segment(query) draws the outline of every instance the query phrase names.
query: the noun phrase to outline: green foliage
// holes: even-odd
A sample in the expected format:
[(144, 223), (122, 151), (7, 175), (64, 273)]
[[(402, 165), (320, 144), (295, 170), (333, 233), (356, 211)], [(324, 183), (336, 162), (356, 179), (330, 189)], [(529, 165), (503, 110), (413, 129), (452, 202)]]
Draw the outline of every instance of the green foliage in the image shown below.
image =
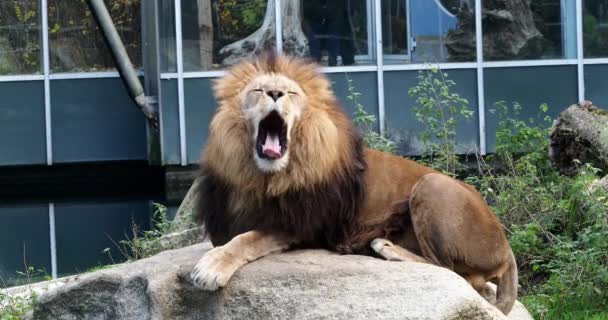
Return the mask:
[[(30, 289), (28, 289), (23, 292), (18, 294), (12, 294), (5, 290), (0, 290), (0, 320), (18, 320), (26, 318), (32, 311), (37, 300), (37, 293)], [(25, 270), (17, 273), (23, 284), (29, 285), (37, 279), (43, 278), (50, 281), (50, 277), (42, 270), (38, 270), (31, 266), (26, 266)], [(0, 283), (4, 287), (4, 282), (0, 278)]]
[(477, 177), (470, 177), (468, 181), (477, 185), (507, 229), (511, 246), (518, 260), (522, 300), (537, 319), (606, 319), (608, 307), (608, 191), (594, 185), (599, 172), (589, 164), (580, 164), (579, 174), (574, 177), (563, 177), (552, 167), (548, 157), (548, 140), (550, 118), (546, 116), (548, 109), (547, 105), (541, 105), (537, 118), (526, 121), (511, 117), (518, 115), (522, 107), (515, 103), (510, 109), (501, 101), (492, 112), (498, 112), (501, 119), (497, 130), (496, 155), (487, 158), (493, 166), (484, 162), (480, 165), (481, 175)]
[[(129, 260), (134, 261), (155, 255), (163, 250), (162, 240), (164, 236), (175, 232), (184, 230), (195, 226), (191, 216), (185, 215), (176, 220), (170, 221), (167, 216), (167, 207), (156, 203), (152, 220), (152, 226), (151, 230), (142, 230), (137, 224), (133, 223), (132, 227), (133, 237), (130, 239), (120, 241), (120, 251)], [(106, 253), (111, 254), (110, 249), (105, 249)]]
[(255, 31), (262, 23), (266, 8), (267, 0), (240, 1), (239, 0), (219, 0), (214, 5), (219, 18), (219, 29), (223, 38), (221, 46), (242, 39)]
[(425, 147), (425, 162), (432, 167), (454, 177), (460, 166), (456, 152), (456, 129), (458, 121), (470, 119), (475, 113), (468, 108), (468, 101), (452, 91), (455, 85), (454, 81), (450, 80), (447, 73), (443, 73), (439, 69), (433, 68), (419, 72), (417, 85), (409, 89), (408, 94), (416, 99), (415, 105), (412, 109), (418, 122), (422, 123), (424, 127), (421, 137)]
[(494, 104), (493, 108), (490, 109), (490, 113), (497, 114), (500, 120), (496, 134), (496, 153), (500, 156), (507, 156), (511, 154), (518, 154), (527, 153), (547, 147), (549, 130), (552, 121), (551, 117), (547, 115), (548, 109), (548, 104), (541, 104), (537, 118), (530, 118), (525, 121), (519, 119), (522, 107), (519, 103), (514, 103), (510, 108), (505, 101), (499, 101)]
[(33, 1), (0, 1), (0, 26), (4, 29), (0, 38), (0, 74), (11, 74), (34, 73), (38, 72), (40, 64), (39, 58), (40, 52), (40, 41), (38, 27), (38, 22), (37, 3)]
[(585, 55), (591, 57), (600, 57), (605, 55), (608, 50), (608, 33), (604, 27), (602, 27), (602, 23), (593, 15), (586, 12), (583, 16), (583, 35), (585, 48)]
[(361, 93), (356, 91), (351, 79), (347, 77), (348, 88), (349, 94), (346, 98), (355, 104), (354, 122), (362, 133), (363, 134), (364, 142), (371, 148), (386, 152), (393, 153), (393, 154), (397, 152), (397, 145), (391, 140), (379, 133), (374, 129), (377, 125), (377, 121), (375, 116), (367, 112), (359, 100)]
[[(507, 230), (511, 246), (517, 258), (520, 272), (520, 298), (537, 319), (608, 319), (608, 191), (596, 186), (599, 172), (589, 164), (580, 164), (579, 174), (574, 177), (564, 177), (553, 167), (548, 157), (549, 136), (552, 119), (548, 115), (548, 106), (542, 103), (536, 117), (523, 120), (521, 116), (522, 106), (516, 103), (510, 105), (502, 101), (495, 104), (490, 112), (499, 116), (499, 122), (496, 137), (496, 154), (479, 158), (479, 175), (466, 178), (466, 181), (477, 186)], [(409, 90), (409, 95), (416, 98), (416, 105), (413, 109), (416, 119), (424, 125), (422, 137), (426, 150), (423, 161), (447, 174), (454, 175), (460, 167), (456, 153), (456, 126), (461, 119), (469, 119), (473, 113), (467, 109), (469, 102), (450, 92), (455, 84), (443, 73), (438, 70), (420, 71), (418, 84)]]
[(20, 295), (11, 295), (0, 292), (0, 320), (17, 320), (24, 319), (28, 313), (32, 311), (37, 297), (33, 291), (29, 294), (24, 296)]
[[(113, 69), (115, 64), (112, 56), (85, 0), (59, 1), (48, 1), (48, 17), (50, 44), (51, 64), (55, 72), (64, 72), (89, 71)], [(41, 72), (41, 40), (40, 9), (38, 1), (0, 1), (0, 25), (2, 32), (0, 39), (0, 74), (33, 74)], [(135, 66), (141, 66), (140, 0), (104, 0), (116, 27)]]

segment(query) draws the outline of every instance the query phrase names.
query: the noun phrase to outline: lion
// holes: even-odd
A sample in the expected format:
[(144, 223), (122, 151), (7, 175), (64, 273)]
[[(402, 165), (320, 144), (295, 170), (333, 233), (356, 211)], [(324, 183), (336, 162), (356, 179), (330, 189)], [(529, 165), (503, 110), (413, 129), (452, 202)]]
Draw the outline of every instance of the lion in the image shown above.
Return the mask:
[(215, 290), (226, 285), (233, 274), (243, 265), (270, 254), (297, 248), (321, 248), (343, 253), (372, 255), (390, 260), (429, 263), (449, 269), (463, 277), (478, 291), (485, 289), (487, 280), (497, 283), (496, 307), (505, 314), (509, 313), (516, 299), (518, 275), (516, 262), (502, 226), (480, 194), (474, 187), (406, 158), (365, 147), (360, 133), (340, 105), (331, 88), (328, 80), (310, 60), (272, 53), (268, 53), (232, 66), (223, 77), (215, 81), (213, 89), (218, 106), (210, 123), (208, 139), (200, 158), (201, 182), (197, 191), (196, 218), (215, 247), (204, 254), (191, 273), (194, 286), (207, 290)]

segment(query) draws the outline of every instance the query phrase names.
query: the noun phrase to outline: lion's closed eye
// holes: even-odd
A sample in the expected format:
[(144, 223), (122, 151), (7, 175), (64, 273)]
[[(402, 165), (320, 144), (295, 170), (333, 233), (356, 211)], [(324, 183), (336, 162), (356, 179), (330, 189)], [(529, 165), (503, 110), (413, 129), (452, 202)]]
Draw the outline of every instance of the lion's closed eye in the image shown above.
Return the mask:
[(291, 91), (286, 92), (290, 95), (298, 95), (297, 92)]
[(262, 93), (263, 91), (263, 89), (255, 89), (251, 90), (251, 92)]

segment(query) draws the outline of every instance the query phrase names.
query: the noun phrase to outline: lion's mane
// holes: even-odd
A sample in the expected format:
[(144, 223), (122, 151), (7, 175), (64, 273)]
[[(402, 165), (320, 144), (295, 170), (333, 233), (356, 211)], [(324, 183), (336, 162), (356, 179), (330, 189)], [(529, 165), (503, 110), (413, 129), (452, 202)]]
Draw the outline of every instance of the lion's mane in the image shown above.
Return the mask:
[[(365, 188), (363, 176), (365, 165), (362, 140), (358, 132), (337, 101), (325, 76), (318, 72), (316, 65), (302, 60), (270, 53), (260, 56), (254, 61), (244, 61), (228, 70), (226, 75), (214, 83), (214, 93), (219, 105), (210, 124), (208, 140), (201, 157), (200, 165), (202, 178), (198, 192), (198, 200), (195, 209), (195, 218), (209, 236), (214, 245), (222, 245), (238, 234), (252, 230), (287, 234), (305, 244), (333, 248), (341, 242), (355, 223), (358, 207)], [(307, 103), (300, 120), (295, 123), (291, 133), (289, 165), (284, 171), (266, 175), (255, 166), (249, 126), (241, 112), (239, 94), (250, 81), (257, 76), (266, 73), (282, 74), (299, 84), (307, 97)]]

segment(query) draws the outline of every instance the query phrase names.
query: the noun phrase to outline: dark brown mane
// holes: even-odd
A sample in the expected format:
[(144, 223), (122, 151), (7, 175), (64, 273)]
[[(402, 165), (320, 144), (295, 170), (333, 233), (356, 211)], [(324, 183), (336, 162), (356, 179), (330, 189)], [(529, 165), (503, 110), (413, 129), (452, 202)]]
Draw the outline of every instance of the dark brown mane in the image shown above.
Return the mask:
[(216, 173), (203, 165), (201, 172), (202, 179), (198, 191), (198, 202), (195, 208), (195, 217), (198, 224), (204, 225), (205, 231), (215, 246), (224, 244), (237, 235), (252, 230), (287, 234), (302, 242), (302, 246), (334, 249), (349, 235), (356, 222), (356, 216), (361, 198), (364, 192), (363, 172), (365, 168), (362, 139), (356, 130), (351, 130), (351, 137), (353, 141), (352, 162), (343, 168), (343, 172), (335, 175), (335, 179), (306, 190), (291, 190), (281, 196), (262, 199), (257, 206), (245, 208), (240, 212), (230, 212), (229, 203), (231, 196), (245, 196), (235, 186), (231, 186)]

